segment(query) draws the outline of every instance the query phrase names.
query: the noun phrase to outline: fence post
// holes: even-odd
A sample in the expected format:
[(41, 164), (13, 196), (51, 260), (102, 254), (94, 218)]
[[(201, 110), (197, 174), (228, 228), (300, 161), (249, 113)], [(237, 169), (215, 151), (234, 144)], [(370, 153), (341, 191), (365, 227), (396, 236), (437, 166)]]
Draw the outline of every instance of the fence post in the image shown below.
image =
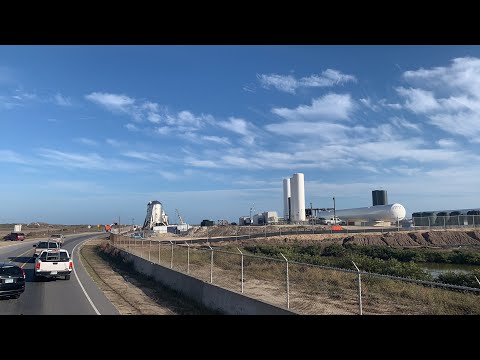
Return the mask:
[(285, 259), (286, 263), (286, 279), (287, 297), (287, 306), (288, 310), (290, 308), (289, 299), (289, 274), (288, 259), (281, 253), (279, 254)]
[(356, 264), (352, 261), (353, 264), (358, 272), (358, 287), (359, 305), (359, 315), (361, 315), (363, 314), (362, 307), (362, 302), (361, 285), (361, 274), (359, 269)]
[(265, 232), (265, 240), (267, 236), (266, 237), (267, 231), (266, 232), (267, 227), (265, 223), (264, 231), (265, 229), (264, 234)]
[(427, 217), (429, 226), (429, 230), (431, 230), (431, 227), (430, 216)]
[(237, 247), (237, 250), (240, 252), (241, 256), (241, 292), (244, 293), (244, 256), (241, 250)]
[(127, 241), (127, 249), (130, 249), (130, 238), (128, 238)]
[(169, 240), (169, 241), (171, 245), (171, 269), (173, 269), (173, 253), (174, 251), (173, 246), (173, 242)]
[(159, 239), (158, 244), (158, 263), (160, 266), (161, 262), (160, 259), (161, 259), (160, 255), (161, 253), (161, 249), (160, 251), (161, 247), (161, 243)]
[(187, 274), (189, 274), (189, 247), (190, 247), (188, 243), (185, 240), (185, 244), (187, 245)]
[(239, 225), (237, 225), (236, 228), (236, 241), (238, 241), (238, 229)]
[(211, 246), (209, 245), (208, 245), (211, 251), (211, 261), (210, 278), (210, 283), (213, 283), (213, 250)]
[(143, 241), (144, 241), (142, 238), (141, 243), (141, 247), (140, 256), (143, 257)]
[(148, 255), (148, 259), (150, 262), (151, 258), (151, 240), (149, 240), (149, 244)]
[(472, 220), (473, 224), (474, 229), (475, 227), (475, 215), (471, 215), (473, 216), (473, 222)]

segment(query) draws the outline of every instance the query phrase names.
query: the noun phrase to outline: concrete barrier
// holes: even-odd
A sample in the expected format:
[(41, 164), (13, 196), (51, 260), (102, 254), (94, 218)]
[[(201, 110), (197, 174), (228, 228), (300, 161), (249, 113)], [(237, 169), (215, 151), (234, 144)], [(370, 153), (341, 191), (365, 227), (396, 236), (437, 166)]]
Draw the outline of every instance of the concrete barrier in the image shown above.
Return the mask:
[(298, 313), (288, 309), (272, 305), (259, 300), (253, 299), (237, 292), (225, 289), (190, 276), (154, 263), (120, 249), (119, 250), (124, 258), (132, 262), (135, 270), (145, 275), (153, 277), (157, 281), (191, 299), (209, 308), (225, 314), (240, 315), (293, 315)]

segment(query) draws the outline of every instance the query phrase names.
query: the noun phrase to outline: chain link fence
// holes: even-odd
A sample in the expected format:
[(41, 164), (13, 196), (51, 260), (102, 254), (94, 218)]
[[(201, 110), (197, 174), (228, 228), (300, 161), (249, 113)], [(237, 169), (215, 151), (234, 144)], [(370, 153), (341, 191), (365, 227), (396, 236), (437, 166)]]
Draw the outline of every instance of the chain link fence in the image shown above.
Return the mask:
[(248, 254), (244, 250), (230, 251), (215, 249), (210, 246), (163, 241), (131, 239), (123, 236), (116, 236), (113, 245), (150, 261), (227, 289), (242, 293), (250, 297), (275, 305), (291, 309), (303, 314), (420, 314), (424, 315), (453, 314), (480, 314), (480, 288), (472, 288), (364, 272), (352, 264), (353, 270), (343, 269), (290, 261), (285, 257), (277, 258)]

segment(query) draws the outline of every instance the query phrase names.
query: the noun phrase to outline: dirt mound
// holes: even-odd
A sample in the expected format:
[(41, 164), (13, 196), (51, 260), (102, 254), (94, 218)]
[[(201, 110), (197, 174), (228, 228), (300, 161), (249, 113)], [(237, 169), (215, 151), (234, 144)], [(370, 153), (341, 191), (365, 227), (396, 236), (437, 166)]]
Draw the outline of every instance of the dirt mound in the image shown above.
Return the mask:
[[(435, 246), (480, 245), (480, 230), (466, 231), (447, 231), (420, 232), (391, 232), (380, 234), (356, 234), (352, 235), (338, 234), (311, 234), (276, 236), (265, 238), (259, 238), (239, 241), (240, 245), (253, 244), (303, 244), (301, 245), (340, 243), (341, 244), (376, 245), (382, 245), (396, 247)], [(217, 243), (221, 246), (223, 244)]]
[(351, 236), (350, 236), (343, 239), (343, 244), (349, 244), (368, 245), (386, 245), (386, 242), (382, 240), (382, 236), (378, 235), (373, 235), (358, 234)]
[(480, 245), (479, 235), (480, 235), (478, 231), (471, 231), (467, 232), (459, 231), (433, 231), (429, 232), (422, 233), (422, 235), (430, 244), (438, 246), (445, 246), (468, 245)]

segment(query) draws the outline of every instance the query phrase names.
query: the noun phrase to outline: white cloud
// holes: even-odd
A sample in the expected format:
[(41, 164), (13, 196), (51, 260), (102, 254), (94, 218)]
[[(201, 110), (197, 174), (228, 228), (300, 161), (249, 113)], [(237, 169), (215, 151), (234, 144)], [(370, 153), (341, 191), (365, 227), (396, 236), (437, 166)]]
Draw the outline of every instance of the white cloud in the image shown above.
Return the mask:
[(479, 143), (480, 103), (480, 59), (472, 57), (454, 58), (450, 65), (431, 68), (406, 71), (403, 75), (404, 80), (417, 86), (409, 89), (401, 88), (397, 89), (400, 95), (407, 98), (406, 107), (416, 113), (425, 115), (430, 123), (450, 134), (461, 136), (474, 143)]
[(291, 75), (264, 74), (257, 74), (257, 77), (264, 88), (268, 88), (273, 87), (281, 91), (294, 94), (295, 90), (298, 86), (298, 81)]
[(156, 103), (149, 102), (145, 102), (142, 106), (141, 105), (142, 109), (148, 110), (150, 112), (158, 112), (159, 110), (159, 105)]
[(165, 126), (161, 126), (163, 127), (157, 127), (154, 131), (159, 134), (163, 135), (167, 135), (173, 132), (173, 128)]
[(440, 105), (435, 98), (433, 92), (416, 88), (408, 88), (400, 87), (396, 89), (399, 94), (407, 99), (405, 105), (405, 107), (411, 110), (416, 113), (426, 113), (435, 111), (440, 109)]
[(130, 131), (139, 131), (138, 127), (134, 124), (130, 123), (126, 123), (128, 124), (125, 124), (125, 128)]
[(85, 96), (86, 99), (104, 107), (109, 110), (115, 112), (129, 112), (129, 107), (135, 103), (134, 99), (122, 94), (116, 94), (96, 92), (92, 92), (92, 93)]
[(393, 125), (398, 128), (405, 128), (411, 130), (418, 131), (416, 132), (421, 132), (419, 125), (413, 123), (407, 120), (402, 117), (392, 117), (390, 120)]
[(5, 162), (22, 164), (26, 164), (27, 162), (22, 156), (15, 152), (10, 150), (0, 150), (0, 162)]
[(436, 143), (441, 147), (455, 147), (457, 145), (455, 141), (451, 139), (439, 139)]
[(347, 120), (350, 116), (355, 108), (355, 103), (349, 94), (333, 94), (331, 93), (319, 98), (312, 100), (312, 106), (301, 105), (294, 109), (282, 108), (273, 108), (272, 112), (289, 120), (312, 120), (317, 121), (327, 119)]
[(184, 160), (186, 165), (197, 167), (215, 168), (219, 168), (220, 167), (218, 164), (211, 160), (201, 160), (191, 157), (186, 157)]
[(75, 141), (86, 145), (93, 146), (97, 145), (97, 142), (94, 140), (87, 138), (82, 138), (84, 137), (80, 138), (74, 139)]
[(39, 155), (45, 159), (46, 159), (48, 165), (66, 168), (79, 168), (93, 170), (98, 170), (109, 171), (113, 170), (120, 171), (133, 171), (141, 168), (136, 164), (113, 159), (106, 159), (95, 153), (83, 154), (63, 152), (61, 151), (50, 149), (41, 149)]
[(253, 132), (255, 128), (254, 125), (241, 118), (229, 117), (228, 121), (221, 121), (216, 124), (225, 129), (239, 134), (243, 136), (243, 141), (248, 145), (252, 145), (255, 140), (255, 135)]
[(71, 106), (72, 104), (71, 100), (67, 97), (64, 96), (59, 93), (58, 93), (54, 96), (54, 100), (57, 105), (64, 106)]
[(376, 105), (372, 103), (371, 99), (367, 97), (368, 98), (363, 98), (359, 99), (360, 103), (364, 105), (366, 107), (376, 112), (379, 111), (379, 106)]
[(480, 143), (480, 113), (466, 112), (461, 112), (456, 114), (441, 114), (433, 115), (429, 117), (431, 123), (437, 126), (442, 129), (446, 132), (456, 135), (460, 135), (470, 139), (474, 143)]
[(165, 155), (157, 154), (153, 152), (144, 152), (132, 151), (128, 151), (123, 153), (122, 154), (122, 155), (128, 157), (141, 160), (153, 162), (165, 162), (170, 161), (173, 159), (169, 156)]
[(225, 137), (211, 136), (202, 136), (201, 139), (207, 141), (216, 143), (221, 144), (229, 145), (230, 143), (229, 139)]
[(436, 67), (432, 69), (423, 69), (407, 71), (403, 74), (404, 79), (415, 84), (420, 84), (424, 87), (433, 88), (437, 90), (448, 91), (453, 94), (466, 94), (480, 99), (480, 59), (472, 57), (454, 58), (449, 67)]
[(378, 101), (379, 105), (385, 107), (392, 109), (393, 109), (397, 110), (402, 109), (402, 105), (401, 105), (397, 103), (388, 103), (386, 99), (382, 99)]
[(348, 138), (346, 134), (349, 130), (349, 128), (341, 124), (327, 123), (318, 123), (295, 121), (288, 121), (290, 122), (269, 124), (265, 126), (266, 130), (278, 135), (290, 137), (296, 137), (300, 136), (304, 137), (321, 139), (331, 142), (339, 141)]
[(298, 80), (292, 75), (264, 74), (257, 74), (257, 77), (263, 87), (267, 89), (272, 87), (277, 89), (277, 90), (293, 94), (295, 93), (297, 88), (306, 87), (328, 87), (341, 84), (348, 82), (356, 82), (356, 76), (344, 74), (337, 70), (328, 69), (319, 74), (313, 74)]
[(161, 118), (159, 114), (153, 112), (149, 112), (147, 116), (147, 118), (150, 122), (155, 123), (159, 123), (161, 120)]

